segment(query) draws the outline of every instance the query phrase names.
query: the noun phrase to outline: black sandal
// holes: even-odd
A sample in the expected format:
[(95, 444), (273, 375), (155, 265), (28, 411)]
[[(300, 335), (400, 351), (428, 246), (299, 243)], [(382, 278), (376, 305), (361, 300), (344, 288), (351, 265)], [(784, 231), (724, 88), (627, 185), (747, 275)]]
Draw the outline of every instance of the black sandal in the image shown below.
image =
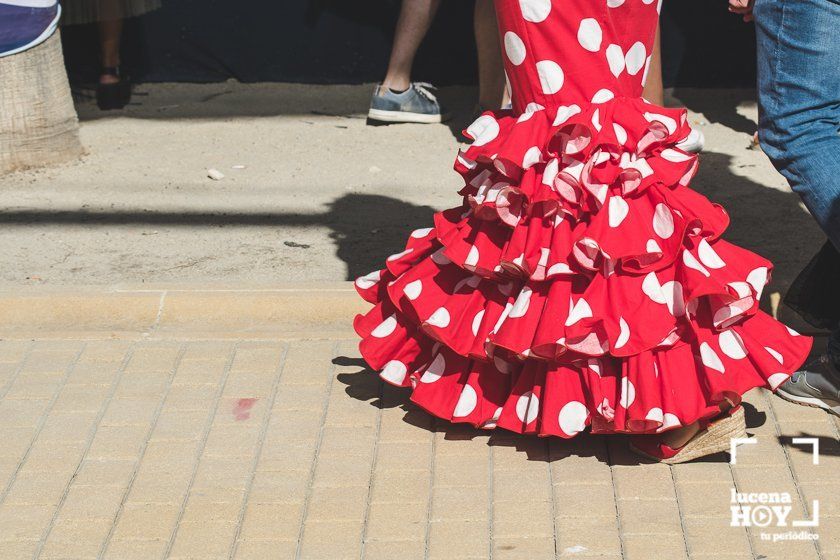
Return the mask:
[(126, 77), (122, 76), (120, 67), (103, 67), (100, 74), (119, 78), (118, 82), (106, 84), (100, 83), (97, 86), (96, 93), (97, 105), (102, 110), (107, 110), (122, 109), (129, 103), (131, 96), (131, 90), (130, 83)]

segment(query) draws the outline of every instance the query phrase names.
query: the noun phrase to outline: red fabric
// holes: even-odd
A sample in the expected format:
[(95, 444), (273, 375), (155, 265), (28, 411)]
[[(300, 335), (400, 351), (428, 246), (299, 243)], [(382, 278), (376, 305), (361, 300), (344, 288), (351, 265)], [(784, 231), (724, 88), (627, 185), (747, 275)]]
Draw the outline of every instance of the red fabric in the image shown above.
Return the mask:
[(730, 220), (724, 209), (687, 187), (698, 166), (697, 157), (675, 147), (689, 132), (685, 111), (652, 106), (640, 97), (658, 16), (655, 0), (564, 2), (557, 0), (496, 0), (514, 109), (485, 113), (465, 131), (474, 143), (458, 155), (454, 168), (464, 177), (462, 205), (437, 214), (433, 228), (412, 232), (404, 251), (387, 259), (386, 268), (356, 280), (358, 291), (375, 308), (355, 320), (363, 357), (387, 382), (413, 388), (412, 400), (439, 418), (489, 428), (500, 427), (517, 432), (571, 437), (588, 427), (599, 433), (664, 431), (717, 415), (720, 402), (740, 403), (742, 393), (756, 387), (778, 388), (810, 352), (811, 340), (792, 331), (757, 309), (761, 294), (770, 277), (771, 262), (720, 239)]

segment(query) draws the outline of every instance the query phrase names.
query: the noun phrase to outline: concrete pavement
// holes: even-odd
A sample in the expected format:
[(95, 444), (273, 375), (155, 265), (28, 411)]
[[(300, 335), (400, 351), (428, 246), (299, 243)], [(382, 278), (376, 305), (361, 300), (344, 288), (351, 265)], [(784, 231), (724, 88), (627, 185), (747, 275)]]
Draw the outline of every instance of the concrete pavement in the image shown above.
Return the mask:
[[(149, 560), (156, 558), (329, 559), (604, 558), (617, 559), (840, 559), (840, 450), (837, 421), (817, 411), (792, 405), (758, 390), (748, 395), (748, 423), (759, 444), (741, 447), (736, 466), (724, 456), (675, 467), (641, 464), (626, 451), (622, 438), (586, 437), (565, 441), (490, 433), (434, 420), (410, 404), (405, 391), (384, 385), (360, 361), (352, 338), (191, 338), (169, 331), (164, 338), (76, 339), (68, 331), (63, 339), (5, 339), (0, 347), (0, 558)], [(793, 520), (813, 515), (812, 500), (819, 499), (819, 541), (765, 541), (761, 534), (788, 534), (788, 528), (730, 527), (731, 490), (790, 494)], [(791, 443), (791, 437), (820, 437), (820, 465), (813, 465), (809, 446)]]

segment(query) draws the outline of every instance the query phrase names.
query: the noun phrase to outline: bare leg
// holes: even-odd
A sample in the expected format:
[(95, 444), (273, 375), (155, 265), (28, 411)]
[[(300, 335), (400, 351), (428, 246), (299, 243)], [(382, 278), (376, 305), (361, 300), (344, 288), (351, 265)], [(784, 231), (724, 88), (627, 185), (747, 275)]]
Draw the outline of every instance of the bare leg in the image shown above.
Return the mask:
[(498, 109), (505, 103), (506, 91), (506, 82), (503, 67), (500, 43), (496, 17), (493, 0), (476, 0), (474, 14), (474, 29), (478, 58), (479, 96), (479, 104), (482, 109)]
[(664, 97), (661, 58), (660, 35), (660, 29), (658, 25), (655, 40), (650, 66), (648, 71), (646, 83), (643, 92), (643, 97), (652, 103), (660, 106), (664, 105)]
[(403, 0), (400, 15), (398, 20), (388, 68), (386, 76), (382, 83), (387, 87), (398, 91), (402, 91), (410, 87), (412, 65), (417, 51), (431, 24), (440, 4), (440, 0)]
[[(120, 43), (123, 24), (122, 19), (112, 19), (99, 22), (99, 29), (101, 56), (101, 63), (103, 67), (115, 67), (120, 65)], [(115, 83), (119, 82), (119, 78), (115, 76), (103, 74), (100, 78), (100, 83), (105, 84)]]

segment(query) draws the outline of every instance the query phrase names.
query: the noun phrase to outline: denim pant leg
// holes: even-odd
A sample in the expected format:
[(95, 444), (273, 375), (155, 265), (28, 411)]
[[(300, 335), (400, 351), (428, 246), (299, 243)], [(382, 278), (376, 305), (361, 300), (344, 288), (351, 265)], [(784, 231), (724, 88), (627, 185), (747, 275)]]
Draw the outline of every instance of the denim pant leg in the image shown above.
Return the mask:
[(759, 135), (762, 147), (778, 170), (783, 174), (835, 246), (840, 250), (840, 38), (840, 0), (756, 0), (755, 11), (758, 57)]

